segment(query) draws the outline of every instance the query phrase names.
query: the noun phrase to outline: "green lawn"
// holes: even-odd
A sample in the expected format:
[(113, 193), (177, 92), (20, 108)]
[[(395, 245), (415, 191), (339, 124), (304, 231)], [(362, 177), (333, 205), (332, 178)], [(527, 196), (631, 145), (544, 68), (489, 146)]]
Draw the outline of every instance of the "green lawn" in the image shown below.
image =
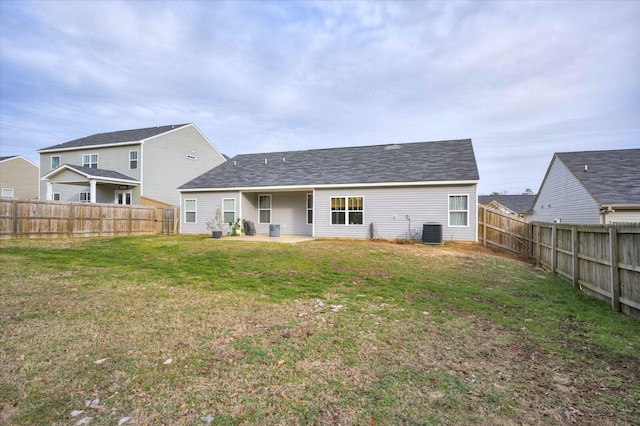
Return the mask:
[(473, 245), (424, 246), (364, 241), (317, 240), (294, 245), (192, 237), (130, 237), (109, 239), (0, 241), (1, 282), (0, 287), (0, 424), (328, 424), (358, 425), (437, 424), (636, 424), (640, 415), (640, 322), (612, 310), (608, 305), (583, 296), (567, 283), (525, 263), (501, 257)]

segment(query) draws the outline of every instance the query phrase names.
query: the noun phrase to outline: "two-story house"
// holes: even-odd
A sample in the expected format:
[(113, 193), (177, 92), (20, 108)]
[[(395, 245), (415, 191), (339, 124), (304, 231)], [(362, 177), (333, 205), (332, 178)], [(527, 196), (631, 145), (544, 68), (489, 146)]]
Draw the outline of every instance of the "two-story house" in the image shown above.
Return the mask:
[(39, 167), (25, 157), (18, 155), (10, 156), (0, 157), (0, 176), (1, 198), (27, 199), (38, 199), (39, 175)]
[(225, 161), (225, 157), (219, 152), (194, 124), (189, 123), (96, 134), (45, 148), (39, 150), (41, 169), (40, 199), (50, 200), (145, 205), (179, 205), (180, 197), (177, 187)]

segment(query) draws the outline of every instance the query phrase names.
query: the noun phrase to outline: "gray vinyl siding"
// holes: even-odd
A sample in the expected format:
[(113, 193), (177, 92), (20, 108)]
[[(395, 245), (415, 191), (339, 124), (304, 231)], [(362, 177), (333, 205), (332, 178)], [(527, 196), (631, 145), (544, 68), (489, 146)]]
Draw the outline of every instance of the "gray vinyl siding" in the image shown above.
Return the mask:
[[(269, 225), (271, 224), (280, 225), (280, 233), (283, 235), (312, 235), (312, 225), (306, 223), (307, 214), (306, 201), (306, 196), (312, 191), (296, 192), (274, 192), (264, 191), (243, 194), (242, 217), (244, 219), (253, 221), (255, 225), (257, 234), (269, 234)], [(264, 224), (259, 223), (258, 195), (271, 195), (271, 220), (270, 224)]]
[(39, 174), (38, 167), (21, 157), (14, 157), (0, 163), (0, 188), (10, 188), (14, 190), (14, 199), (34, 199), (38, 198), (39, 178)]
[[(151, 139), (145, 142), (143, 150), (140, 154), (143, 162), (142, 195), (153, 199), (177, 205), (180, 201), (180, 195), (177, 188), (183, 184), (222, 163), (224, 159), (193, 125), (189, 125)], [(194, 155), (196, 160), (188, 159), (187, 155)]]
[(561, 223), (599, 224), (600, 218), (598, 204), (569, 170), (558, 158), (555, 156), (543, 183), (533, 207), (533, 214), (528, 217), (530, 221), (552, 222), (559, 219)]
[[(60, 156), (60, 166), (65, 164), (83, 166), (83, 155), (88, 154), (98, 154), (98, 168), (118, 172), (139, 181), (141, 176), (141, 144), (136, 144), (111, 147), (80, 149), (68, 151), (60, 151), (56, 153), (41, 153), (40, 158), (40, 177), (52, 172), (51, 163), (51, 157)], [(88, 189), (75, 185), (57, 184), (53, 183), (53, 192), (60, 192), (62, 201), (78, 201), (79, 193)], [(138, 169), (129, 170), (129, 152), (133, 150), (138, 150), (139, 160)], [(98, 202), (113, 203), (114, 199), (113, 190), (109, 197), (104, 194), (105, 188), (101, 188), (103, 195), (98, 195)], [(40, 181), (40, 199), (45, 200), (47, 187), (46, 182)], [(75, 174), (78, 180), (87, 181), (71, 171), (65, 171), (55, 177), (54, 180), (62, 180), (66, 174)], [(134, 194), (133, 204), (140, 204), (140, 190), (130, 188)], [(106, 185), (107, 189), (112, 186)], [(102, 187), (101, 183), (98, 188)]]
[[(422, 225), (427, 222), (437, 222), (443, 224), (443, 241), (477, 241), (477, 185), (447, 185), (445, 186), (435, 186), (372, 188), (326, 189), (315, 190), (314, 223), (314, 237), (356, 238), (370, 238), (370, 224), (374, 223), (378, 237), (388, 239), (421, 239)], [(363, 225), (331, 225), (330, 199), (336, 196), (350, 197), (348, 196), (364, 197), (364, 214)], [(468, 227), (449, 227), (448, 210), (449, 195), (468, 195)], [(410, 220), (406, 219), (409, 214)]]
[[(205, 193), (182, 193), (182, 205), (180, 205), (181, 223), (181, 233), (186, 234), (210, 234), (212, 230), (208, 230), (206, 224), (207, 220), (214, 218), (217, 207), (222, 211), (223, 199), (231, 198), (236, 200), (236, 217), (240, 217), (239, 206), (240, 194), (237, 192), (207, 192)], [(196, 223), (189, 223), (185, 222), (185, 210), (184, 206), (187, 199), (193, 199), (197, 200), (196, 207)], [(230, 232), (229, 226), (225, 224), (223, 231), (225, 234)]]

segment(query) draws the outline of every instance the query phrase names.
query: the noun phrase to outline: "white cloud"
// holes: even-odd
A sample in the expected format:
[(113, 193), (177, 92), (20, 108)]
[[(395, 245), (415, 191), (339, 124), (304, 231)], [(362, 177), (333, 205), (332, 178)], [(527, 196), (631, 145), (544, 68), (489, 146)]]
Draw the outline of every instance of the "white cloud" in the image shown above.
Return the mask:
[(484, 192), (503, 190), (524, 191), (520, 186), (535, 187), (554, 151), (640, 145), (638, 126), (640, 83), (638, 76), (640, 35), (640, 4), (632, 2), (317, 2), (2, 2), (0, 48), (0, 149), (3, 154), (20, 153), (37, 161), (35, 149), (97, 132), (192, 121), (224, 152), (230, 155), (248, 152), (471, 137), (475, 143)]

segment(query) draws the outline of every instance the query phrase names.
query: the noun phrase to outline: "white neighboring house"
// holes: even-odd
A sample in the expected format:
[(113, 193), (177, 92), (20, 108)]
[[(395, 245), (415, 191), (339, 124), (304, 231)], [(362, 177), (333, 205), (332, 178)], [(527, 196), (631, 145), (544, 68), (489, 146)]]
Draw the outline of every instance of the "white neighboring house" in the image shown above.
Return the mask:
[(2, 198), (21, 199), (38, 199), (39, 190), (39, 166), (24, 157), (19, 155), (7, 156), (0, 157), (0, 185)]
[(40, 193), (41, 199), (51, 200), (143, 205), (178, 205), (180, 201), (177, 186), (224, 162), (225, 158), (200, 131), (193, 123), (101, 133), (40, 149), (41, 178)]
[(320, 237), (359, 238), (420, 239), (424, 223), (435, 222), (441, 224), (443, 241), (477, 241), (477, 186), (479, 177), (471, 139), (397, 144), (239, 155), (179, 187), (182, 203), (181, 232), (187, 234), (207, 234), (206, 221), (214, 216), (216, 209), (220, 208), (226, 224), (240, 218), (254, 222), (257, 234), (271, 234), (272, 226), (278, 226), (281, 234)]
[(533, 203), (532, 212), (527, 219), (531, 221), (553, 222), (582, 224), (640, 223), (640, 149), (626, 149), (621, 150), (586, 151), (558, 153), (554, 154), (539, 191)]

